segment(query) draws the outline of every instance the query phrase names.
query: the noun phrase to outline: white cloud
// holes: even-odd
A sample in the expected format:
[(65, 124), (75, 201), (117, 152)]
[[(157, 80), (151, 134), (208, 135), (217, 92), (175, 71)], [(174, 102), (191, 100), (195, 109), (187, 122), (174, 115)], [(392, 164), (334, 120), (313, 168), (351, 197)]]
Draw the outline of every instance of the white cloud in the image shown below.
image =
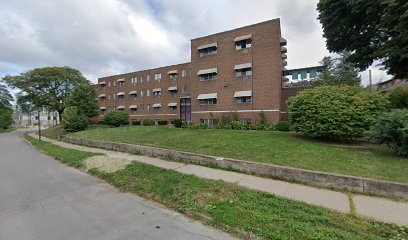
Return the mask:
[(281, 18), (282, 35), (288, 40), (288, 67), (300, 67), (317, 65), (322, 58), (328, 54), (322, 34), (322, 28), (318, 21), (316, 8), (317, 0), (310, 1), (298, 0), (259, 0), (255, 1), (241, 0), (208, 0), (204, 1), (170, 0), (86, 0), (49, 0), (33, 1), (15, 0), (11, 1), (0, 0), (0, 75), (14, 74), (37, 67), (67, 65), (78, 69), (94, 82), (98, 77), (185, 62), (190, 60), (190, 39), (255, 23), (276, 18)]

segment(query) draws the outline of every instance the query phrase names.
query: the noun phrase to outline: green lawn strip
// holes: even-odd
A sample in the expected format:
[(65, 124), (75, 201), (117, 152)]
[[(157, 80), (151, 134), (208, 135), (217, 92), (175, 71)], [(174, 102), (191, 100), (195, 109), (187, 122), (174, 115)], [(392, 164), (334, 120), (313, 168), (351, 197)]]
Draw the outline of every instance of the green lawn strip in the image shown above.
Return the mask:
[(76, 168), (84, 168), (85, 166), (83, 160), (89, 157), (97, 155), (101, 155), (100, 154), (88, 152), (79, 151), (77, 150), (64, 148), (44, 141), (40, 141), (30, 136), (26, 135), (25, 137), (27, 141), (28, 141), (33, 145), (44, 152), (65, 164)]
[(151, 199), (188, 216), (245, 239), (250, 239), (251, 233), (266, 239), (395, 239), (403, 239), (408, 237), (408, 229), (394, 225), (376, 222), (346, 214), (342, 214), (323, 208), (295, 201), (256, 191), (221, 181), (209, 180), (168, 170), (137, 162), (133, 162), (124, 169), (113, 173), (105, 173), (93, 168), (89, 172), (103, 179), (124, 191), (135, 193), (146, 198)]
[(56, 125), (56, 126), (48, 128), (48, 129), (42, 131), (42, 135), (48, 138), (53, 139), (58, 139), (58, 136), (65, 134), (65, 128), (64, 130), (63, 125)]
[(298, 134), (266, 131), (241, 131), (210, 129), (179, 129), (164, 127), (152, 127), (131, 126), (118, 128), (96, 128), (80, 132), (69, 134), (69, 136), (86, 139), (92, 139), (143, 145), (172, 149), (209, 155), (232, 158), (256, 162), (266, 163), (326, 172), (402, 182), (408, 182), (408, 159), (395, 156), (382, 146), (370, 144), (346, 145), (341, 146), (337, 143), (324, 143), (301, 138)]
[(3, 133), (11, 132), (17, 129), (16, 127), (11, 127), (13, 128), (5, 129), (0, 128), (0, 134)]

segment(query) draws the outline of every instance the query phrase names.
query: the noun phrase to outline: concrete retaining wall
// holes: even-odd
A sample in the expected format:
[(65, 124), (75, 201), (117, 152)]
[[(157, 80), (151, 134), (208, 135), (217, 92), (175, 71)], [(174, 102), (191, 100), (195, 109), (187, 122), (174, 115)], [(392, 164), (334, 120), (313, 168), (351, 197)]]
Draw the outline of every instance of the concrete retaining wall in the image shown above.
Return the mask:
[(60, 140), (70, 143), (87, 146), (130, 153), (139, 153), (143, 155), (147, 155), (162, 158), (167, 157), (187, 163), (191, 163), (199, 165), (210, 165), (225, 169), (229, 169), (238, 170), (243, 172), (272, 177), (276, 177), (288, 180), (293, 180), (319, 186), (330, 187), (358, 192), (400, 197), (408, 199), (408, 184), (383, 181), (365, 178), (334, 174), (330, 174), (321, 172), (299, 169), (268, 164), (251, 162), (226, 158), (222, 158), (167, 149), (129, 144), (109, 142), (105, 141), (78, 139), (65, 136), (61, 136)]

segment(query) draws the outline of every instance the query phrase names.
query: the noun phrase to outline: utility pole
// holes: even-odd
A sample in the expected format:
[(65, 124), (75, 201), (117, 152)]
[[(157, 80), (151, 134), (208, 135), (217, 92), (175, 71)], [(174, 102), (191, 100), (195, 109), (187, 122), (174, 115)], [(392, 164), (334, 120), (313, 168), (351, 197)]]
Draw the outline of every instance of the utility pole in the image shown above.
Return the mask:
[(372, 78), (371, 69), (369, 69), (369, 87), (370, 91), (373, 91), (372, 82)]
[(40, 110), (38, 110), (38, 116), (37, 114), (38, 118), (38, 131), (39, 139), (41, 142), (41, 127), (40, 114)]

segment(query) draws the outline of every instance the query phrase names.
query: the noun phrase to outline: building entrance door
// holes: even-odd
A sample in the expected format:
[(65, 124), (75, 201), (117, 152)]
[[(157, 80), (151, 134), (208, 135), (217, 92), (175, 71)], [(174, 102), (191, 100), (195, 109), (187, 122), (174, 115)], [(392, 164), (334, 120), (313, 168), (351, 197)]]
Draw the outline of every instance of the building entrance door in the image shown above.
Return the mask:
[(191, 98), (181, 98), (180, 101), (180, 117), (183, 121), (187, 122), (191, 122)]

